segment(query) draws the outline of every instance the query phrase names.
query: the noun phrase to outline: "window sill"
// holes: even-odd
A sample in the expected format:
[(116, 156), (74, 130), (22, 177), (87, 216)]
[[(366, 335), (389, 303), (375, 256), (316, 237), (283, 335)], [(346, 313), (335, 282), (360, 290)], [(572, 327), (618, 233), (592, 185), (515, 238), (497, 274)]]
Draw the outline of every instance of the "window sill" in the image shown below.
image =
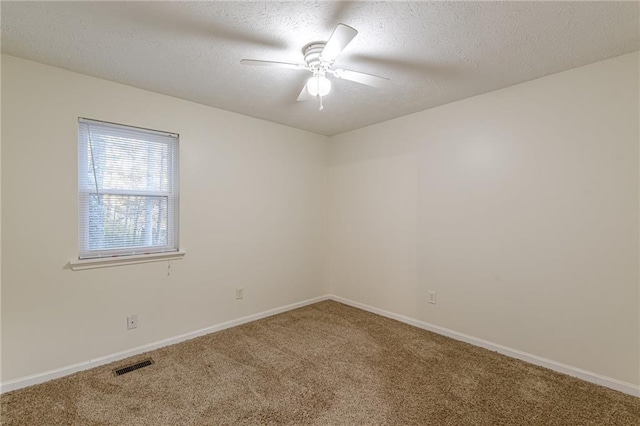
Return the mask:
[(168, 252), (134, 255), (116, 256), (110, 257), (74, 260), (69, 262), (70, 268), (74, 271), (99, 268), (118, 266), (161, 261), (181, 260), (187, 252), (181, 251), (176, 252)]

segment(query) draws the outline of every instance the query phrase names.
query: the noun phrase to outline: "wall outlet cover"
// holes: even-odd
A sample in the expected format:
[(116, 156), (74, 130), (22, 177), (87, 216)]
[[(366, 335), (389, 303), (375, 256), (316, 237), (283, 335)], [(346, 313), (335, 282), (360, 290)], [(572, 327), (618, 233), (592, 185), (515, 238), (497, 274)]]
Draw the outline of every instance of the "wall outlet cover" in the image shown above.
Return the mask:
[(129, 330), (137, 328), (138, 324), (138, 315), (136, 314), (132, 314), (134, 315), (129, 315), (127, 318), (127, 329), (129, 329)]

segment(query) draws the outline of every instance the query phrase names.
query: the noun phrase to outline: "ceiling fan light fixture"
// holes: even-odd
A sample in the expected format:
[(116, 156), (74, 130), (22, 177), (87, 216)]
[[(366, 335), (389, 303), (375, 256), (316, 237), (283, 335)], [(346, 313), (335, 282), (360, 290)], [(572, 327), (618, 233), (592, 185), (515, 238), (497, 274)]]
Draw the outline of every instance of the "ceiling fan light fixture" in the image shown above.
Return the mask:
[(319, 98), (320, 110), (323, 109), (322, 98), (330, 93), (333, 83), (325, 76), (327, 75), (365, 85), (383, 88), (385, 83), (389, 81), (387, 78), (351, 70), (333, 68), (334, 62), (342, 52), (358, 33), (353, 27), (339, 23), (327, 41), (316, 41), (303, 46), (304, 63), (294, 63), (270, 61), (251, 59), (243, 59), (239, 62), (244, 65), (263, 66), (303, 70), (314, 74), (305, 83), (297, 99), (299, 101), (304, 101), (311, 98)]
[(326, 77), (321, 75), (317, 75), (309, 78), (306, 85), (308, 93), (312, 96), (319, 96), (324, 97), (330, 92), (331, 88), (331, 81)]

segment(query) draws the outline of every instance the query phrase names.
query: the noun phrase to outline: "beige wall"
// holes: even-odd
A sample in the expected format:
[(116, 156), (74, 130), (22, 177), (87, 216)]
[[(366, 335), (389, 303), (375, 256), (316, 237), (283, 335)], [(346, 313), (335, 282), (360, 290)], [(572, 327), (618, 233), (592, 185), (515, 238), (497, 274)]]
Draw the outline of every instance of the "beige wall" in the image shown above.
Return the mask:
[[(331, 140), (330, 164), (329, 277), (333, 294), (633, 384), (640, 384), (639, 263), (638, 241), (639, 207), (638, 52), (547, 77), (337, 136)], [(427, 290), (437, 291), (437, 305), (427, 304)]]
[[(2, 145), (1, 131), (2, 127), (1, 112), (1, 101), (0, 104), (0, 379), (1, 381), (2, 351), (2, 338), (1, 327), (2, 321), (1, 317), (2, 295), (2, 252), (1, 254), (2, 246), (1, 242), (2, 240), (2, 225), (1, 227), (2, 219), (1, 220), (2, 212), (2, 199), (1, 195), (2, 181), (2, 163), (1, 159)], [(1, 81), (1, 73), (2, 55), (0, 55), (0, 83)], [(2, 84), (0, 84), (0, 100), (1, 98), (1, 88)]]
[[(325, 252), (323, 239), (327, 138), (322, 136), (14, 58), (2, 56), (2, 382), (107, 355), (258, 312), (326, 294), (322, 257)], [(74, 272), (64, 268), (68, 261), (77, 257), (77, 120), (79, 116), (180, 133), (181, 164), (180, 221), (181, 246), (188, 252), (185, 258), (172, 264), (170, 277), (166, 262), (144, 264)], [(126, 315), (139, 314), (139, 329), (126, 331)], [(234, 287), (245, 287), (245, 300), (236, 301)]]
[[(11, 57), (2, 56), (2, 382), (122, 351), (258, 312), (330, 293), (634, 384), (640, 384), (639, 205), (640, 201), (638, 53), (613, 59), (380, 124), (329, 139), (309, 133)], [(169, 277), (166, 262), (73, 272), (64, 266), (77, 255), (76, 118), (80, 116), (181, 133), (181, 243), (188, 256), (173, 263)], [(130, 313), (140, 314), (139, 329), (127, 332), (125, 318)], [(426, 304), (426, 290), (438, 291), (438, 305)], [(234, 287), (245, 287), (245, 300), (234, 300)]]

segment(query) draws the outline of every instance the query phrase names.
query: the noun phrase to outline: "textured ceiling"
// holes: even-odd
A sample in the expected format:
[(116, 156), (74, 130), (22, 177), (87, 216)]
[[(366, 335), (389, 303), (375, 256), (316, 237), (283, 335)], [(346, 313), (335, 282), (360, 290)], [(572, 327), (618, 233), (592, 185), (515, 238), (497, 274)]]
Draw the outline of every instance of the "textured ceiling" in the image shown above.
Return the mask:
[[(23, 58), (323, 134), (332, 135), (640, 49), (638, 2), (221, 2), (1, 2), (2, 52)], [(333, 89), (320, 112), (316, 101), (295, 102), (308, 75), (304, 71), (239, 65), (242, 58), (302, 63), (302, 49), (309, 41), (326, 41), (337, 23), (346, 23), (360, 32), (336, 62), (336, 66), (389, 77), (392, 83), (382, 90), (343, 80), (334, 80)]]

